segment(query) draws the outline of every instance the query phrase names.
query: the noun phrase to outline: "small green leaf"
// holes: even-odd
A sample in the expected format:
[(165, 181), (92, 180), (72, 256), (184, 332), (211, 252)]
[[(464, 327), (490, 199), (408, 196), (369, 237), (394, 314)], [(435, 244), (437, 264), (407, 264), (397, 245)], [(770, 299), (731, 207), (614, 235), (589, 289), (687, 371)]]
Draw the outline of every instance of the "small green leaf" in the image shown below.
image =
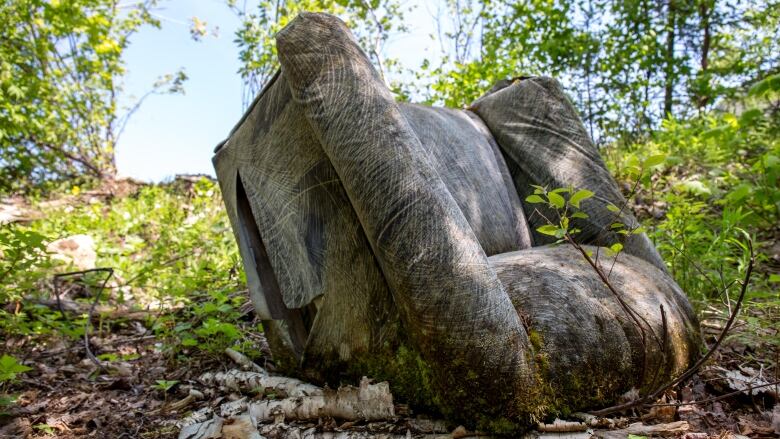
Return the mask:
[(749, 183), (743, 183), (736, 186), (730, 193), (725, 196), (730, 201), (737, 202), (745, 198), (751, 193), (752, 187)]
[(642, 174), (642, 170), (640, 167), (634, 166), (625, 166), (624, 171), (628, 176), (636, 178)]
[(572, 205), (578, 208), (580, 207), (580, 202), (594, 196), (594, 194), (592, 191), (585, 189), (581, 189), (572, 195), (569, 201)]
[(113, 353), (103, 353), (105, 354), (98, 355), (97, 358), (101, 360), (111, 362), (115, 362), (119, 360), (119, 356), (117, 354)]
[(534, 204), (539, 203), (544, 203), (545, 201), (541, 196), (537, 195), (530, 195), (526, 198), (526, 202)]
[(655, 155), (651, 156), (644, 161), (643, 166), (643, 167), (648, 168), (652, 167), (657, 166), (664, 163), (666, 159), (666, 155), (664, 154), (657, 154), (659, 155)]
[(17, 99), (22, 99), (25, 95), (23, 90), (17, 86), (13, 84), (11, 84), (7, 89), (8, 94), (13, 97)]
[(548, 225), (544, 225), (537, 228), (537, 231), (540, 233), (551, 236), (556, 236), (559, 230), (559, 228), (553, 225), (549, 224)]
[(43, 431), (45, 434), (49, 435), (53, 435), (55, 432), (54, 428), (44, 423), (39, 423), (41, 424), (37, 424), (33, 425), (33, 428), (37, 430)]
[(4, 354), (0, 359), (0, 382), (7, 381), (11, 381), (15, 379), (17, 374), (23, 373), (33, 369), (18, 362), (18, 360), (14, 357)]
[(780, 90), (780, 74), (774, 74), (776, 75), (771, 75), (758, 82), (751, 87), (748, 92), (748, 96), (754, 96), (766, 94), (772, 91), (776, 91)]
[(154, 388), (167, 392), (169, 390), (179, 382), (178, 380), (156, 380), (156, 384)]
[(18, 395), (12, 395), (0, 394), (0, 416), (4, 416), (8, 414), (2, 411), (3, 407), (7, 407), (15, 403), (18, 398)]
[(198, 341), (194, 338), (185, 338), (181, 340), (181, 345), (184, 346), (189, 347), (196, 346), (198, 345)]
[(579, 211), (574, 213), (570, 216), (573, 218), (586, 219), (590, 217), (585, 213), (580, 211)]
[(619, 208), (613, 204), (611, 204), (611, 203), (606, 206), (608, 211), (616, 213), (620, 212), (620, 208)]
[(756, 108), (751, 109), (747, 110), (742, 113), (739, 118), (739, 124), (742, 126), (747, 127), (755, 123), (755, 120), (763, 116), (763, 110)]
[(625, 227), (624, 223), (616, 222), (612, 224), (611, 224), (610, 228), (614, 230), (615, 229), (620, 229)]
[(560, 209), (564, 208), (565, 202), (564, 198), (556, 193), (552, 192), (551, 191), (548, 195), (549, 200), (550, 204)]
[(711, 195), (712, 191), (706, 184), (699, 180), (690, 179), (682, 182), (677, 185), (680, 188), (687, 191), (697, 195)]
[(617, 254), (622, 251), (623, 247), (624, 246), (620, 243), (616, 243), (609, 247), (609, 249), (613, 254)]

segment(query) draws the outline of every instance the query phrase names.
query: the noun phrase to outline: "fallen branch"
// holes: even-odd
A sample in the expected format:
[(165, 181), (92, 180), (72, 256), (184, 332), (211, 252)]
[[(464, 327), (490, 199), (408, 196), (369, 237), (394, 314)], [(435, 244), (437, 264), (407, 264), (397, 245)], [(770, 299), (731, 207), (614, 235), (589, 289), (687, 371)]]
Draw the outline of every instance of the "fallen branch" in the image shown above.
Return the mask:
[(756, 385), (748, 385), (747, 389), (738, 390), (719, 396), (696, 401), (683, 402), (677, 403), (667, 403), (647, 404), (648, 407), (677, 407), (691, 405), (696, 405), (719, 401), (743, 394), (746, 392), (751, 392), (756, 389), (780, 385), (780, 380), (778, 380), (773, 382)]
[(211, 420), (185, 425), (180, 432), (179, 439), (216, 439), (222, 437), (223, 418), (216, 417)]
[(114, 274), (114, 269), (109, 267), (103, 267), (64, 273), (55, 275), (53, 281), (57, 307), (63, 315), (66, 320), (67, 320), (63, 307), (59, 292), (59, 284), (61, 280), (67, 277), (80, 276), (84, 276), (90, 273), (95, 273), (102, 272), (107, 274), (98, 288), (91, 305), (87, 311), (87, 317), (84, 329), (84, 346), (87, 357), (97, 366), (101, 369), (105, 368), (104, 364), (99, 360), (95, 356), (92, 352), (89, 345), (89, 334), (91, 327), (91, 320), (94, 312), (107, 283)]
[(598, 436), (606, 438), (625, 438), (631, 435), (648, 436), (676, 436), (687, 432), (691, 429), (687, 421), (677, 421), (672, 423), (647, 425), (640, 422), (634, 423), (623, 429), (603, 432), (599, 432)]
[[(268, 437), (279, 439), (406, 439), (411, 437), (409, 429), (401, 434), (389, 432), (383, 432), (365, 431), (322, 431), (315, 427), (284, 424), (274, 424), (256, 425), (249, 416), (243, 415), (228, 420), (218, 417), (206, 422), (191, 425), (182, 429), (178, 439), (205, 439), (228, 438), (254, 439)], [(414, 436), (421, 439), (438, 439), (451, 436), (442, 436), (438, 434), (425, 434)]]
[[(307, 428), (285, 425), (283, 420), (304, 421), (328, 417), (351, 421), (370, 421), (389, 420), (395, 417), (393, 402), (388, 383), (370, 384), (368, 378), (363, 378), (359, 387), (345, 386), (335, 391), (319, 389), (321, 394), (317, 395), (293, 397), (280, 400), (270, 400), (247, 404), (246, 398), (226, 403), (221, 406), (221, 414), (229, 418), (227, 423), (223, 417), (215, 416), (210, 420), (197, 422), (209, 414), (203, 410), (183, 421), (179, 439), (243, 438), (252, 439), (263, 437), (287, 438), (287, 437), (316, 439), (323, 438), (335, 439), (370, 438), (405, 438), (409, 435), (401, 435), (367, 432), (320, 432), (313, 428)], [(248, 410), (248, 413), (241, 415), (234, 414)], [(252, 372), (241, 372), (256, 375), (260, 375)]]
[(197, 400), (203, 399), (204, 397), (203, 393), (195, 389), (191, 389), (186, 397), (182, 399), (163, 406), (158, 409), (151, 411), (150, 414), (154, 415), (162, 413), (174, 412), (178, 412), (187, 407), (191, 404)]
[(248, 407), (248, 399), (244, 397), (237, 400), (221, 404), (219, 408), (220, 416), (224, 418), (231, 418), (243, 414), (247, 411)]
[[(125, 343), (135, 343), (158, 338), (154, 335), (150, 335), (148, 336), (142, 336), (122, 338), (107, 340), (101, 340), (98, 344), (99, 347), (104, 348), (108, 346), (114, 346)], [(42, 358), (55, 356), (80, 349), (80, 346), (76, 346), (72, 346), (50, 350), (37, 351), (33, 352), (33, 355), (38, 358)], [(91, 343), (95, 344), (94, 338)]]
[[(123, 319), (128, 320), (143, 321), (154, 315), (153, 313), (143, 310), (133, 310), (98, 304), (94, 309), (92, 318), (104, 317), (113, 320)], [(54, 309), (63, 311), (67, 313), (78, 315), (88, 314), (91, 305), (67, 299), (60, 299), (59, 306), (56, 299), (46, 299), (26, 298), (27, 302), (45, 306)]]
[(182, 420), (177, 422), (177, 426), (181, 427), (183, 432), (183, 428), (197, 424), (202, 424), (207, 422), (213, 417), (214, 411), (212, 407), (207, 406), (197, 410), (193, 412), (188, 416)]

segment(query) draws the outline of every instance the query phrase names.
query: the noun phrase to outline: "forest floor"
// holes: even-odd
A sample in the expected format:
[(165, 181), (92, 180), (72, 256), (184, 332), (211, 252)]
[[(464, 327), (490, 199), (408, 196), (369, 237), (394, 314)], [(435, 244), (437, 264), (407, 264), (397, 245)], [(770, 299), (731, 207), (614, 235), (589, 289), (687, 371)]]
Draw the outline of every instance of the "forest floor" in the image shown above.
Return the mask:
[[(165, 341), (159, 337), (158, 322), (195, 323), (191, 309), (205, 306), (207, 298), (183, 308), (174, 306), (153, 311), (143, 304), (108, 300), (97, 305), (72, 287), (58, 305), (55, 297), (41, 298), (36, 303), (18, 302), (5, 304), (7, 313), (21, 313), (45, 307), (60, 320), (88, 323), (87, 336), (52, 332), (3, 334), (0, 350), (28, 368), (4, 389), (17, 396), (15, 402), (0, 411), (0, 438), (177, 438), (188, 415), (193, 422), (211, 418), (210, 410), (225, 415), (224, 425), (214, 433), (197, 437), (250, 438), (249, 431), (260, 431), (264, 437), (464, 437), (480, 434), (436, 421), (398, 404), (395, 417), (381, 422), (324, 418), (304, 422), (281, 418), (258, 429), (241, 429), (241, 407), (234, 413), (228, 413), (224, 403), (281, 398), (273, 392), (231, 388), (202, 381), (203, 373), (228, 371), (242, 367), (218, 350), (185, 349), (186, 357), (172, 354)], [(778, 381), (777, 354), (765, 346), (755, 344), (756, 337), (740, 337), (740, 331), (747, 331), (749, 314), (740, 315), (732, 332), (713, 359), (681, 388), (666, 392), (660, 403), (699, 403), (658, 407), (620, 413), (606, 419), (569, 417), (568, 433), (530, 432), (531, 436), (556, 437), (684, 437), (688, 439), (765, 438), (780, 437), (780, 407), (778, 385), (750, 389), (755, 386)], [(271, 374), (274, 366), (249, 304), (246, 300), (236, 313), (235, 325), (253, 337), (251, 341), (260, 348), (251, 358)], [(723, 311), (709, 306), (700, 312), (705, 339), (711, 344), (724, 325)], [(22, 212), (21, 216), (36, 216), (18, 201), (6, 201), (0, 212)], [(768, 336), (776, 337), (780, 328), (766, 328)], [(542, 426), (538, 430), (556, 429)]]

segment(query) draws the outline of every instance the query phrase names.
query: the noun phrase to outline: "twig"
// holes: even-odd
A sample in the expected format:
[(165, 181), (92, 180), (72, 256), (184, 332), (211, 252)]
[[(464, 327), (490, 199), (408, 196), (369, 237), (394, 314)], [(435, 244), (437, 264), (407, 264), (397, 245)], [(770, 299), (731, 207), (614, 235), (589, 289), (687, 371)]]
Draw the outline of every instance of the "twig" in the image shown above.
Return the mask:
[(740, 310), (744, 300), (755, 263), (755, 253), (754, 255), (752, 240), (748, 239), (747, 243), (750, 253), (750, 257), (744, 280), (743, 280), (738, 298), (733, 310), (728, 320), (721, 333), (716, 341), (706, 354), (699, 359), (696, 363), (679, 377), (650, 395), (651, 397), (655, 397), (661, 394), (668, 388), (673, 387), (691, 376), (712, 356), (719, 347), (731, 328)]
[[(609, 279), (609, 275), (605, 275), (598, 262), (598, 252), (595, 261), (591, 257), (585, 249), (567, 232), (565, 232), (563, 238), (581, 254), (598, 275), (601, 280), (615, 297), (622, 308), (636, 327), (640, 334), (640, 339), (642, 347), (642, 380), (644, 380), (647, 370), (647, 353), (646, 332), (642, 322), (649, 328), (654, 339), (661, 349), (664, 349), (657, 336), (648, 321), (643, 317), (637, 314), (629, 304), (624, 301), (621, 295), (613, 285)], [(548, 224), (555, 224), (536, 208), (534, 213), (538, 213)], [(597, 246), (597, 252), (601, 248)]]
[[(718, 286), (704, 271), (699, 264), (698, 264), (687, 255), (683, 250), (679, 248), (670, 240), (667, 244), (671, 246), (676, 252), (689, 262), (704, 279), (717, 290), (722, 291)], [(722, 282), (724, 288), (727, 286)]]
[(662, 322), (662, 359), (661, 364), (656, 370), (653, 376), (653, 379), (649, 387), (650, 388), (654, 388), (663, 368), (663, 366), (667, 364), (668, 354), (669, 349), (668, 344), (668, 325), (667, 316), (663, 304), (660, 305), (660, 310)]
[(674, 387), (694, 374), (718, 349), (733, 325), (737, 315), (741, 308), (750, 280), (755, 263), (755, 256), (753, 248), (752, 240), (748, 237), (747, 244), (750, 253), (750, 257), (744, 279), (741, 283), (741, 288), (739, 296), (732, 312), (727, 322), (712, 347), (692, 366), (676, 378), (664, 384), (648, 395), (626, 403), (590, 412), (591, 415), (602, 416), (639, 406), (645, 406), (647, 402), (656, 398), (668, 389)]
[(101, 368), (103, 368), (103, 364), (94, 356), (89, 346), (89, 328), (91, 328), (91, 323), (92, 315), (108, 280), (113, 276), (114, 272), (113, 268), (106, 268), (107, 275), (100, 286), (96, 294), (88, 313), (88, 317), (85, 323), (84, 341), (86, 353), (90, 360)]
[[(190, 255), (178, 255), (176, 256), (156, 265), (154, 268), (146, 268), (142, 269), (137, 273), (121, 285), (127, 286), (139, 278), (143, 276), (152, 271), (160, 269), (186, 257)], [(150, 261), (154, 258), (150, 258), (149, 261)]]
[(60, 312), (62, 314), (63, 318), (68, 323), (70, 320), (65, 311), (62, 304), (59, 288), (59, 279), (56, 275), (54, 278), (53, 285), (56, 301), (57, 308)]
[(647, 363), (647, 351), (646, 332), (642, 322), (651, 330), (651, 334), (658, 345), (662, 348), (660, 341), (650, 325), (645, 318), (637, 314), (623, 299), (621, 295), (612, 284), (608, 278), (603, 272), (596, 262), (588, 254), (586, 250), (567, 233), (565, 236), (566, 240), (577, 249), (590, 265), (617, 300), (626, 313), (640, 332), (641, 337), (643, 364), (642, 376), (643, 380), (646, 373)]
[(676, 403), (669, 403), (647, 404), (648, 407), (677, 407), (689, 405), (695, 405), (718, 401), (738, 395), (745, 392), (751, 393), (753, 390), (773, 386), (780, 384), (780, 380), (753, 386), (749, 384), (748, 389), (738, 390), (716, 397), (695, 401)]
[[(104, 368), (103, 364), (93, 354), (89, 346), (89, 329), (91, 325), (92, 314), (109, 279), (113, 276), (114, 272), (113, 268), (106, 267), (63, 273), (55, 275), (54, 280), (55, 286), (63, 278), (78, 275), (83, 276), (86, 274), (96, 272), (105, 272), (107, 274), (96, 293), (88, 312), (88, 316), (85, 323), (84, 334), (84, 342), (86, 354), (89, 359), (100, 368)], [(58, 303), (59, 305), (59, 293), (57, 296)]]
[(604, 238), (603, 235), (609, 226), (622, 216), (623, 212), (628, 205), (629, 201), (636, 193), (642, 177), (644, 173), (644, 169), (641, 169), (636, 181), (629, 194), (625, 199), (618, 211), (614, 213), (614, 215), (610, 221), (602, 227), (600, 231), (596, 235), (593, 242), (597, 244), (596, 256), (595, 259), (597, 263), (599, 260), (601, 245), (598, 245), (599, 242)]

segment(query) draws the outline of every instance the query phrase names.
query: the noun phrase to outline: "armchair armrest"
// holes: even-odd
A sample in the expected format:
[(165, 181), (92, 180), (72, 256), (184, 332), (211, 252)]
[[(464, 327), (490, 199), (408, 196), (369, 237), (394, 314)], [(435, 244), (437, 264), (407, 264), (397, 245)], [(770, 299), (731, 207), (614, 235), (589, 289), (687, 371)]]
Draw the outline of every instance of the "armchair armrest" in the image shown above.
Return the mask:
[[(431, 164), (428, 156), (388, 90), (339, 18), (324, 14), (303, 13), (277, 35), (277, 45), (283, 73), (288, 80), (294, 99), (304, 108), (305, 114), (342, 183), (389, 285), (404, 324), (425, 361), (432, 365), (434, 383), (443, 398), (440, 404), (445, 411), (497, 413), (511, 404), (533, 404), (528, 393), (535, 387), (533, 365), (527, 357), (529, 343), (527, 334), (514, 307), (464, 216)], [(491, 394), (497, 397), (489, 403), (473, 398), (473, 394)], [(492, 377), (491, 388), (485, 388), (486, 380), (472, 380), (474, 374)]]

